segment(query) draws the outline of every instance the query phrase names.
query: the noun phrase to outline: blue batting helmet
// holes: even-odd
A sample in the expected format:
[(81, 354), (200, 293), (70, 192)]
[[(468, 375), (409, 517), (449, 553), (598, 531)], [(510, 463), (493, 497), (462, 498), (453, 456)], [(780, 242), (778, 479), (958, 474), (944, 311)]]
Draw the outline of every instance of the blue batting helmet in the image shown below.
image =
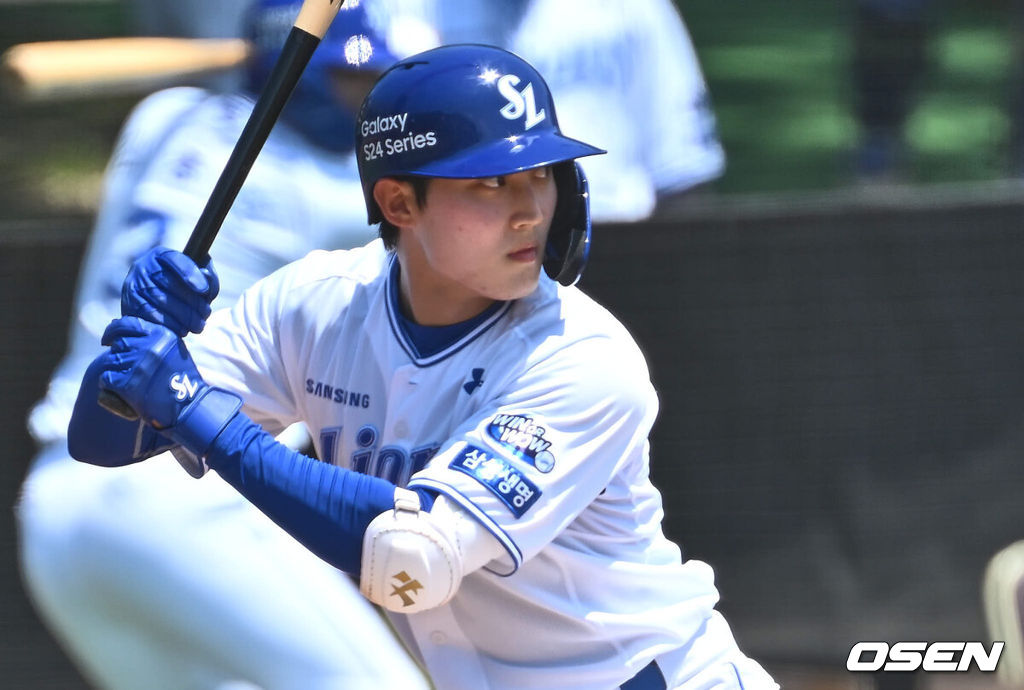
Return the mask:
[[(332, 88), (330, 74), (331, 70), (362, 71), (378, 74), (399, 59), (390, 51), (384, 37), (372, 24), (362, 3), (345, 3), (313, 53), (282, 114), (282, 118), (315, 143), (332, 150), (347, 151), (353, 148), (352, 132), (355, 114), (341, 104)], [(256, 0), (245, 18), (245, 34), (253, 47), (247, 70), (247, 88), (255, 94), (261, 90), (276, 62), (302, 5), (302, 0)]]
[(559, 195), (545, 254), (544, 267), (549, 276), (567, 286), (577, 282), (589, 252), (590, 222), (586, 179), (575, 159), (606, 151), (563, 135), (559, 129), (551, 94), (541, 75), (522, 58), (490, 45), (448, 45), (415, 55), (394, 64), (381, 77), (365, 99), (358, 115), (356, 135), (358, 165), (370, 224), (384, 219), (373, 197), (373, 185), (383, 177), (410, 176), (446, 178), (480, 178), (506, 175), (551, 165)]

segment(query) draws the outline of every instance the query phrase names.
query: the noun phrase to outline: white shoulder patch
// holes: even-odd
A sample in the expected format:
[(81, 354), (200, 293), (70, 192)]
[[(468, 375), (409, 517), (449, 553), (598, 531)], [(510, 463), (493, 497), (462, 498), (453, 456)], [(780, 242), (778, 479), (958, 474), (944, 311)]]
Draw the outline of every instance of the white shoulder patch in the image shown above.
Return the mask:
[(463, 577), (463, 565), (456, 534), (428, 512), (422, 511), (418, 495), (412, 491), (396, 488), (394, 509), (377, 516), (369, 525), (364, 536), (360, 585), (361, 592), (371, 601), (389, 610), (400, 613), (416, 613), (445, 604), (457, 591)]

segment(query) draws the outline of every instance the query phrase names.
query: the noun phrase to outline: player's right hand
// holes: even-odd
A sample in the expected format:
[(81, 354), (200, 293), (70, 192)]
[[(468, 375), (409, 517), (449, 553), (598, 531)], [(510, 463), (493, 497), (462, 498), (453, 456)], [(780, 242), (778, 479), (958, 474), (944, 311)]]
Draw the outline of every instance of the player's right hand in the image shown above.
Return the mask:
[[(213, 441), (241, 408), (241, 398), (233, 393), (209, 386), (202, 378), (183, 340), (166, 327), (135, 317), (122, 317), (111, 322), (103, 334), (101, 343), (109, 349), (95, 360), (99, 389), (113, 393), (134, 410), (141, 419), (163, 435), (190, 451), (198, 458), (203, 458)], [(201, 476), (202, 470), (192, 475)]]
[(134, 317), (122, 317), (111, 322), (103, 334), (101, 343), (108, 348), (100, 376), (100, 388), (115, 393), (133, 408), (144, 421), (159, 429), (174, 426), (183, 409), (192, 402), (206, 385), (198, 371), (183, 341), (168, 328)]
[(211, 263), (201, 268), (191, 258), (180, 252), (164, 247), (155, 247), (138, 258), (132, 265), (122, 287), (121, 300), (122, 316), (135, 316), (166, 327), (182, 338), (189, 332), (198, 333), (202, 331), (211, 312), (211, 304), (219, 291), (219, 280)]

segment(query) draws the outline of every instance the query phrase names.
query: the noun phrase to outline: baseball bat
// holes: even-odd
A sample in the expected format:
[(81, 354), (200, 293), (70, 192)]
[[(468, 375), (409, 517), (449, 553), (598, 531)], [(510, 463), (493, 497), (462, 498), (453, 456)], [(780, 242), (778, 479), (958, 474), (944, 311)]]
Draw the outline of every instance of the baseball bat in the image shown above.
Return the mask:
[[(184, 250), (185, 254), (202, 266), (209, 262), (208, 251), (265, 141), (317, 46), (337, 14), (344, 0), (304, 0), (294, 24), (266, 83), (261, 90), (253, 110), (196, 224)], [(138, 418), (137, 413), (119, 396), (101, 389), (99, 397), (100, 404), (110, 411), (129, 420)]]
[(112, 38), (25, 43), (12, 46), (0, 55), (0, 78), (5, 92), (11, 97), (20, 101), (43, 101), (88, 96), (130, 93), (185, 83), (189, 78), (225, 71), (242, 64), (249, 55), (250, 46), (244, 39), (197, 39), (154, 37), (116, 37)]

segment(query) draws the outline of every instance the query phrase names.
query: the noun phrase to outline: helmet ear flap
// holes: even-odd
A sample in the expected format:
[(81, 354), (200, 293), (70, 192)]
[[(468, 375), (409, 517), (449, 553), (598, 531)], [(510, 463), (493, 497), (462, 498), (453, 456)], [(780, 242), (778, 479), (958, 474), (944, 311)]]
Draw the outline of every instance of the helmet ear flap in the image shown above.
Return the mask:
[(589, 208), (589, 190), (587, 180), (579, 163), (575, 161), (567, 161), (553, 166), (558, 197), (545, 252), (543, 267), (548, 276), (565, 286), (574, 285), (580, 278), (588, 260), (591, 238), (591, 222)]

